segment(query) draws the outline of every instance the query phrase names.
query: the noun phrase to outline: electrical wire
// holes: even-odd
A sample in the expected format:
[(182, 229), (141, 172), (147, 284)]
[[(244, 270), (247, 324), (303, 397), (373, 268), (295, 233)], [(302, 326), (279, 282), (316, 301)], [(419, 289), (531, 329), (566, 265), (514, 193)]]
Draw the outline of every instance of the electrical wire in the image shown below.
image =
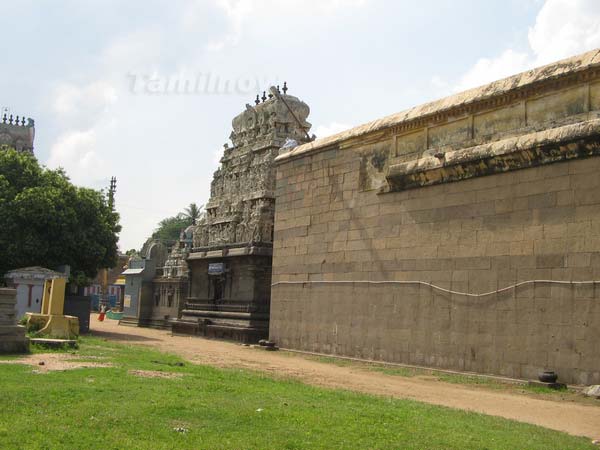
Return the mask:
[(529, 280), (521, 282), (488, 292), (478, 294), (474, 293), (462, 292), (444, 288), (429, 282), (421, 281), (396, 281), (392, 280), (384, 281), (376, 281), (360, 280), (354, 281), (348, 280), (326, 281), (311, 280), (313, 281), (281, 281), (270, 284), (272, 287), (280, 285), (333, 284), (371, 284), (378, 285), (387, 284), (410, 285), (422, 285), (430, 287), (436, 290), (450, 294), (471, 297), (483, 297), (493, 295), (511, 290), (525, 285), (538, 283), (541, 284), (579, 285), (600, 284), (600, 280), (582, 281), (569, 281), (547, 280)]

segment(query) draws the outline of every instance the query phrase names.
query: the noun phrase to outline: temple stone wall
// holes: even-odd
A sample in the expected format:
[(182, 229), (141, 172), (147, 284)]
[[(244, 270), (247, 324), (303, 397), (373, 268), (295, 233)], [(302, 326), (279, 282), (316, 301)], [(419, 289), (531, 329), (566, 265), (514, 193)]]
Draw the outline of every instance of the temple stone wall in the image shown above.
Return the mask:
[(420, 284), (319, 283), (323, 281), (421, 281), (459, 292), (484, 293), (529, 280), (581, 281), (600, 279), (600, 127), (595, 97), (598, 68), (590, 53), (574, 61), (569, 60), (410, 110), (298, 148), (278, 158), (270, 335), (281, 347), (377, 360), (534, 379), (542, 369), (554, 369), (565, 383), (600, 384), (600, 289), (594, 285), (535, 283), (480, 298), (451, 294)]

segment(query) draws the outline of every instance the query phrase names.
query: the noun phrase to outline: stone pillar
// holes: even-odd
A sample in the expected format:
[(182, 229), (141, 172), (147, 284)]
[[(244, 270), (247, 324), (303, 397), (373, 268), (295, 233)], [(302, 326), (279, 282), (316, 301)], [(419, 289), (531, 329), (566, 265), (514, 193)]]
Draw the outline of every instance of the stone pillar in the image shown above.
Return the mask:
[(29, 340), (25, 335), (25, 327), (16, 324), (16, 289), (0, 288), (0, 353), (23, 353), (29, 351)]

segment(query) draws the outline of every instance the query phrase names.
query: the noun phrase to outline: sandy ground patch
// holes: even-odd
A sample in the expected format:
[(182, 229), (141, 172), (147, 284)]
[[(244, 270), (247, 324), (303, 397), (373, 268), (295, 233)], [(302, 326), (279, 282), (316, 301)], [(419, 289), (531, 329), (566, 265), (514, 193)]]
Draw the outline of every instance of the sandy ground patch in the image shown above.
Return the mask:
[[(51, 371), (62, 371), (83, 368), (112, 367), (111, 363), (88, 361), (81, 361), (82, 356), (66, 353), (49, 353), (45, 354), (36, 354), (26, 355), (17, 359), (5, 360), (0, 360), (1, 364), (23, 364), (35, 367), (35, 371), (43, 373)], [(98, 357), (92, 357), (86, 356), (85, 359), (93, 359), (102, 360)]]
[(179, 373), (167, 372), (156, 371), (144, 370), (131, 370), (127, 373), (137, 376), (147, 378), (156, 378), (173, 379), (182, 378), (183, 374)]

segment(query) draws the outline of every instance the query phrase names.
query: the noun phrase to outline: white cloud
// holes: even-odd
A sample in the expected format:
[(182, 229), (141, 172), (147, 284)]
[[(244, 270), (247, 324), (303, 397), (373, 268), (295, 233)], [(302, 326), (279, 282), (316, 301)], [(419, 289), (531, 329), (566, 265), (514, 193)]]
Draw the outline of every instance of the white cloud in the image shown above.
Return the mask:
[[(272, 15), (280, 16), (297, 17), (307, 15), (329, 15), (343, 9), (360, 7), (366, 4), (369, 0), (246, 0), (214, 0), (217, 6), (224, 11), (228, 20), (230, 29), (225, 36), (210, 42), (206, 48), (211, 51), (218, 51), (229, 45), (236, 45), (242, 37), (244, 24), (253, 18), (267, 23)], [(188, 26), (191, 20), (187, 19)]]
[(54, 111), (59, 114), (64, 116), (77, 115), (98, 115), (107, 111), (110, 106), (116, 102), (118, 98), (116, 89), (110, 84), (104, 81), (95, 81), (83, 86), (78, 86), (74, 84), (64, 83), (58, 86), (54, 94), (53, 107)]
[(460, 91), (473, 87), (482, 85), (495, 80), (509, 76), (527, 69), (531, 63), (529, 54), (517, 52), (511, 49), (507, 49), (500, 56), (493, 58), (481, 58), (476, 63), (469, 71), (462, 76), (455, 90)]
[(90, 185), (97, 181), (99, 174), (103, 173), (105, 166), (97, 151), (97, 133), (94, 129), (85, 131), (69, 131), (60, 136), (54, 145), (52, 145), (47, 165), (52, 168), (56, 168), (61, 167), (65, 169), (71, 179), (77, 184), (81, 184)]
[(148, 66), (155, 64), (163, 51), (165, 51), (164, 47), (165, 35), (158, 30), (150, 28), (145, 30), (137, 30), (120, 36), (114, 39), (101, 53), (100, 60), (107, 70), (121, 69), (125, 67), (129, 70), (148, 69)]
[(438, 75), (433, 75), (435, 76), (432, 76), (430, 81), (433, 86), (437, 89), (444, 89), (448, 86), (448, 82)]
[(536, 19), (535, 25), (529, 30), (528, 39), (535, 58), (536, 65), (549, 63), (555, 60), (563, 58), (592, 49), (600, 45), (600, 2), (596, 0), (548, 0), (541, 9)]
[(314, 132), (317, 138), (321, 138), (333, 135), (349, 129), (353, 126), (351, 125), (335, 122), (333, 122), (327, 125), (320, 125), (316, 127)]
[(51, 107), (65, 125), (51, 146), (47, 165), (52, 168), (63, 167), (74, 183), (95, 187), (105, 174), (106, 165), (98, 150), (98, 136), (114, 129), (117, 120), (109, 114), (111, 107), (117, 103), (118, 98), (117, 89), (109, 82), (102, 80), (96, 80), (86, 84), (78, 85), (74, 83), (63, 83), (56, 87), (51, 98)]
[(596, 0), (546, 0), (538, 14), (534, 25), (529, 28), (528, 37), (529, 50), (525, 53), (508, 48), (496, 57), (479, 59), (460, 79), (454, 90), (458, 91), (485, 84), (495, 80), (564, 58), (600, 47), (600, 2)]

